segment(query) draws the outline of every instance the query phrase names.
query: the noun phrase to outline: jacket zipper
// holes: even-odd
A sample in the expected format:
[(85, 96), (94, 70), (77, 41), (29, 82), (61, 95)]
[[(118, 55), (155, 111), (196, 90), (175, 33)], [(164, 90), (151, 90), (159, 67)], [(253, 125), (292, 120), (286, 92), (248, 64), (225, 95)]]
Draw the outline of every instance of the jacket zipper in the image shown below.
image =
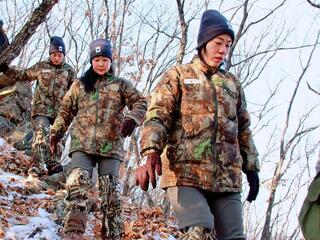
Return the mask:
[(217, 173), (217, 167), (218, 157), (217, 146), (216, 139), (217, 141), (218, 122), (218, 102), (216, 88), (215, 84), (212, 78), (212, 76), (217, 72), (215, 72), (210, 76), (206, 76), (210, 83), (213, 88), (213, 92), (214, 110), (214, 130), (212, 138), (213, 154), (214, 159), (213, 160), (214, 173), (213, 180), (214, 178), (213, 185), (213, 190), (216, 189), (216, 181), (215, 181)]
[(96, 109), (96, 119), (94, 129), (94, 137), (92, 145), (93, 145), (92, 148), (93, 146), (93, 151), (96, 152), (96, 133), (98, 121), (98, 113), (99, 97), (99, 82), (97, 82), (97, 88), (96, 92), (97, 94)]

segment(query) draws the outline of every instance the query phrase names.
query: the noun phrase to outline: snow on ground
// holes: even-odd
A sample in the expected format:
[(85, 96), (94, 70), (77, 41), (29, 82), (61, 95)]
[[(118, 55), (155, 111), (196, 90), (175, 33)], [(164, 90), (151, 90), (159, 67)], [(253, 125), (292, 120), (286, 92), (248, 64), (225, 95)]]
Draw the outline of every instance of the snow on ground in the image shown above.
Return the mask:
[[(0, 161), (2, 157), (0, 168), (0, 239), (9, 240), (58, 240), (63, 239), (60, 234), (61, 228), (55, 221), (58, 217), (53, 213), (55, 208), (54, 199), (57, 193), (51, 189), (39, 190), (40, 188), (28, 189), (33, 183), (31, 179), (22, 173), (16, 174), (7, 172), (3, 170), (4, 163), (10, 161), (10, 159), (21, 160), (21, 155), (7, 156), (6, 154), (16, 150), (9, 145), (0, 137)], [(140, 208), (135, 205), (130, 198), (123, 200), (125, 228), (126, 236), (123, 240), (136, 239), (152, 239), (159, 240), (167, 239), (171, 240), (176, 239), (171, 235), (177, 230), (170, 220), (166, 220), (163, 215), (162, 211), (158, 208)], [(84, 239), (99, 239), (101, 223), (101, 214), (98, 212), (93, 212), (89, 214)]]

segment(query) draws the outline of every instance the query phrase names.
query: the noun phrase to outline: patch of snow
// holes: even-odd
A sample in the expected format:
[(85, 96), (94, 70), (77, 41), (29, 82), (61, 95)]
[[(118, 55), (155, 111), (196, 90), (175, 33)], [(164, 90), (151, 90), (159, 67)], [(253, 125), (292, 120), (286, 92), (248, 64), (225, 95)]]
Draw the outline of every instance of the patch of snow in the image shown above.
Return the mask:
[(57, 233), (58, 233), (58, 225), (51, 220), (50, 218), (50, 214), (45, 210), (39, 207), (38, 212), (38, 216), (36, 217), (32, 217), (28, 218), (29, 222), (27, 225), (15, 225), (9, 228), (6, 235), (5, 240), (13, 239), (17, 240), (38, 239), (58, 240), (60, 238)]
[(6, 142), (3, 138), (0, 138), (0, 146), (4, 145)]

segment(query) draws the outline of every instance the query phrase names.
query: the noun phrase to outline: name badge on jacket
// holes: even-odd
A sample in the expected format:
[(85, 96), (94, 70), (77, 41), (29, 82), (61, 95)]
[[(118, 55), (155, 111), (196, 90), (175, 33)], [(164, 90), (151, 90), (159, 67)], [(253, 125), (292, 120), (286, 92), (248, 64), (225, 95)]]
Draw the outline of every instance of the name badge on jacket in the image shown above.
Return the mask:
[(201, 84), (201, 80), (199, 79), (184, 79), (184, 83), (187, 84)]

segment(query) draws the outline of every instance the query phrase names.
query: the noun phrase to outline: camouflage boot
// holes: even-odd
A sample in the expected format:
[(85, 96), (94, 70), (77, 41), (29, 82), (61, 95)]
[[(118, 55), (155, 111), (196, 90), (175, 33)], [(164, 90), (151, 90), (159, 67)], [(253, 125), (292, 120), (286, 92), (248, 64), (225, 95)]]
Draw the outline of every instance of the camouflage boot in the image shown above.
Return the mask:
[(119, 194), (117, 190), (118, 180), (113, 176), (107, 175), (99, 178), (99, 184), (100, 196), (102, 201), (101, 206), (101, 210), (103, 214), (101, 235), (103, 239), (107, 239), (120, 240), (124, 230), (123, 220), (121, 216), (121, 204)]
[(45, 170), (43, 166), (46, 165), (48, 171), (47, 173), (49, 176), (63, 171), (63, 168), (59, 162), (58, 157), (58, 155), (54, 156), (50, 155), (49, 139), (50, 129), (50, 120), (46, 117), (39, 116), (35, 118), (34, 123), (36, 127), (35, 128), (32, 145), (33, 155), (37, 158), (39, 162), (40, 170), (44, 175), (45, 171)]
[(50, 157), (49, 150), (47, 145), (48, 143), (48, 139), (47, 135), (49, 134), (49, 126), (45, 126), (47, 125), (41, 121), (39, 121), (39, 125), (36, 129), (32, 140), (32, 156), (33, 166), (38, 167), (42, 175), (43, 174), (47, 171), (45, 171), (45, 167), (46, 159)]
[(85, 233), (87, 218), (87, 213), (84, 211), (80, 209), (73, 209), (67, 213), (65, 217), (63, 222), (64, 226), (64, 231), (65, 233), (69, 233), (69, 232), (81, 234)]
[(180, 231), (180, 232), (177, 239), (182, 240), (217, 240), (217, 238), (215, 236), (214, 231), (207, 228), (196, 226), (192, 227), (190, 227), (186, 230), (184, 230)]
[(64, 218), (63, 222), (64, 228), (63, 227), (64, 232), (77, 232), (84, 233), (87, 220), (87, 214), (89, 201), (88, 194), (91, 186), (91, 182), (88, 171), (82, 170), (79, 168), (75, 168), (71, 170), (71, 172), (66, 183), (67, 196), (65, 199), (65, 205)]

